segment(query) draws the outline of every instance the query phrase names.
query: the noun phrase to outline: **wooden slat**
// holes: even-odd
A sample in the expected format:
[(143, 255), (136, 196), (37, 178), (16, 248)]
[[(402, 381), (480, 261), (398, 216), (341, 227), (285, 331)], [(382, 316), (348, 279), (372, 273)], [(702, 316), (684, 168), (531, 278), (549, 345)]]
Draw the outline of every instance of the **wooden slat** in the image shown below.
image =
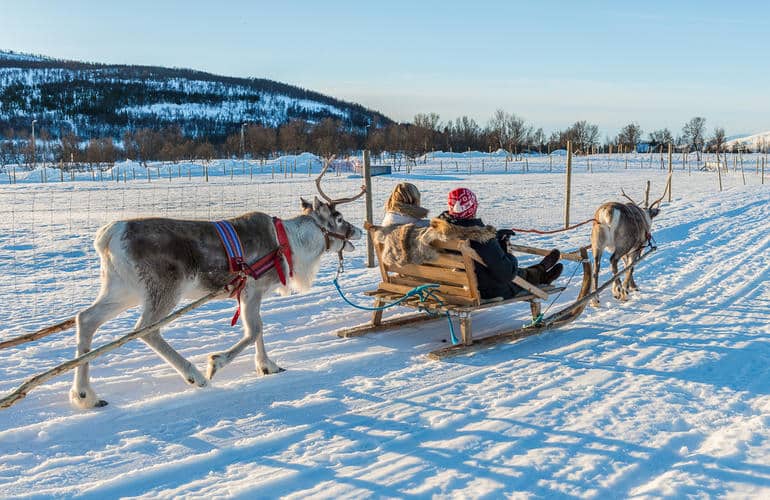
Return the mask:
[(465, 265), (464, 260), (461, 255), (456, 254), (452, 253), (444, 252), (439, 254), (436, 258), (424, 263), (425, 264), (438, 267), (447, 268), (465, 269)]
[(376, 332), (396, 328), (402, 326), (407, 325), (440, 319), (440, 316), (431, 316), (424, 312), (417, 314), (412, 314), (382, 321), (379, 325), (366, 324), (348, 328), (342, 329), (335, 332), (338, 337), (347, 338), (362, 336), (368, 333)]
[(477, 254), (472, 249), (467, 241), (461, 246), (461, 251), (465, 262), (466, 270), (466, 277), (469, 283), (469, 290), (470, 296), (478, 302), (480, 302), (480, 294), (478, 290), (478, 283), (475, 271), (475, 265), (474, 258), (471, 253)]
[[(455, 295), (443, 294), (439, 291), (437, 295), (441, 301), (447, 304), (472, 305), (476, 305), (476, 301), (470, 298)], [(401, 285), (394, 283), (380, 283), (380, 289), (387, 291), (404, 294), (412, 290), (413, 286)]]
[(536, 286), (517, 275), (513, 278), (513, 283), (527, 291), (532, 294), (542, 299), (548, 299), (548, 293), (547, 293)]
[(386, 269), (382, 261), (382, 249), (383, 245), (375, 240), (373, 238), (375, 250), (380, 271), (382, 280), (384, 281), (388, 281), (388, 274)]
[[(467, 288), (443, 284), (439, 284), (438, 292), (445, 295), (450, 295), (468, 298), (472, 298)], [(425, 284), (425, 282), (423, 281), (412, 279), (408, 277), (400, 276), (396, 277), (392, 277), (390, 282), (412, 288)]]
[[(531, 254), (545, 256), (552, 250), (550, 249), (542, 249), (528, 246), (513, 244), (509, 243), (508, 247), (512, 250), (518, 252)], [(574, 251), (576, 252), (561, 253), (561, 259), (574, 261), (581, 262), (582, 258), (579, 251)]]
[(448, 250), (459, 251), (462, 244), (465, 240), (458, 240), (454, 239), (452, 240), (442, 241), (436, 240), (430, 243), (432, 247)]
[(462, 286), (468, 286), (468, 275), (464, 270), (460, 271), (453, 271), (449, 269), (420, 265), (408, 264), (404, 266), (388, 266), (387, 270), (406, 276), (414, 277), (426, 282), (437, 282)]

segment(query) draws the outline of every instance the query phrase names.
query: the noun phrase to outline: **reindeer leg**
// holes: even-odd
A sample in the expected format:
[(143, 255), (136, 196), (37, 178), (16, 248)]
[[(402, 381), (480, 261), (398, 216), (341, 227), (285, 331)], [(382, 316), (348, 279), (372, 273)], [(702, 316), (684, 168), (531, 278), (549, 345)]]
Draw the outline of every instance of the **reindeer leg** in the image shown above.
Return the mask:
[(245, 331), (250, 332), (254, 339), (256, 349), (255, 358), (256, 371), (263, 375), (267, 375), (286, 371), (268, 358), (265, 348), (263, 338), (263, 326), (259, 312), (259, 302), (255, 304), (246, 304)]
[[(144, 342), (173, 367), (183, 378), (189, 384), (203, 387), (208, 384), (207, 380), (195, 366), (183, 357), (162, 338), (159, 329), (142, 338)], [(136, 330), (152, 324), (170, 314), (179, 299), (179, 293), (170, 293), (171, 298), (162, 298), (153, 302), (146, 300), (142, 314), (136, 325)]]
[[(627, 299), (626, 298), (622, 287), (620, 277), (615, 278), (612, 286), (612, 290), (613, 296), (617, 299), (622, 301)], [(610, 259), (611, 268), (611, 272), (613, 276), (617, 274), (618, 270), (618, 263), (620, 259), (617, 255), (617, 253), (613, 253)]]
[[(136, 305), (137, 301), (124, 293), (115, 285), (107, 281), (99, 296), (91, 306), (76, 315), (77, 357), (90, 351), (93, 337), (97, 329), (103, 324), (127, 309)], [(89, 379), (89, 364), (87, 363), (75, 368), (73, 384), (69, 396), (71, 403), (76, 407), (83, 409), (106, 406), (107, 402), (98, 398), (95, 392), (91, 387)]]
[[(240, 340), (227, 351), (210, 354), (208, 364), (207, 373), (207, 377), (210, 381), (217, 371), (228, 364), (248, 346), (254, 343), (258, 335), (261, 337), (262, 327), (262, 323), (260, 315), (261, 293), (248, 286), (242, 293), (241, 298), (242, 318), (244, 329), (244, 337)], [(258, 363), (258, 370), (260, 366)]]
[[(627, 274), (628, 290), (633, 291), (638, 291), (639, 289), (636, 283), (633, 275), (634, 269), (630, 268)], [(631, 263), (641, 255), (641, 250), (638, 250), (628, 257), (627, 261), (624, 261), (625, 265), (627, 266)]]
[[(590, 292), (593, 292), (597, 290), (599, 286), (599, 276), (601, 260), (603, 250), (600, 248), (592, 248), (593, 260), (593, 264), (591, 284), (591, 288)], [(591, 306), (595, 307), (599, 307), (600, 303), (598, 293), (590, 302)]]

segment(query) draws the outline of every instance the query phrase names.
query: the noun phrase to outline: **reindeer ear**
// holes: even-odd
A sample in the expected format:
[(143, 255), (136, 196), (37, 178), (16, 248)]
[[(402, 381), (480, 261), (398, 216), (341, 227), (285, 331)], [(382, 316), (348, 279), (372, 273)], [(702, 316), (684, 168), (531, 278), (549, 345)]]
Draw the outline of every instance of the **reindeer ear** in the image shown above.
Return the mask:
[(313, 205), (313, 210), (318, 210), (322, 204), (322, 203), (317, 196), (314, 196)]
[(651, 219), (655, 218), (660, 212), (659, 208), (655, 207), (654, 208), (650, 208), (648, 209), (648, 213)]
[(312, 204), (303, 198), (301, 196), (301, 207), (303, 211), (310, 211), (312, 208)]

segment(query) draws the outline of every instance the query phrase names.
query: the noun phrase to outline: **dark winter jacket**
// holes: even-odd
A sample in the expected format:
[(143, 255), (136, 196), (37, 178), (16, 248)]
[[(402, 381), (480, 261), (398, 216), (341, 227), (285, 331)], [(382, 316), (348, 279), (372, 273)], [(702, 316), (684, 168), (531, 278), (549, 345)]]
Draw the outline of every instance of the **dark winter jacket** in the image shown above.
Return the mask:
[(522, 290), (511, 282), (517, 273), (522, 274), (515, 257), (505, 252), (498, 241), (496, 228), (489, 226), (485, 226), (480, 219), (455, 219), (446, 212), (431, 220), (429, 227), (418, 227), (414, 224), (398, 225), (383, 227), (376, 232), (375, 239), (382, 247), (381, 258), (386, 265), (420, 264), (436, 257), (438, 251), (430, 244), (436, 241), (445, 241), (449, 239), (466, 239), (486, 265), (475, 265), (478, 287), (482, 298), (486, 299), (500, 297), (508, 299)]
[[(520, 288), (511, 282), (517, 274), (518, 264), (516, 257), (503, 250), (493, 231), (488, 239), (470, 239), (470, 245), (478, 254), (487, 266), (475, 265), (479, 291), (483, 299), (499, 297), (506, 299), (510, 298), (520, 291)], [(481, 219), (458, 219), (451, 217), (447, 211), (437, 217), (454, 226), (465, 228), (483, 228), (492, 226), (485, 226)]]

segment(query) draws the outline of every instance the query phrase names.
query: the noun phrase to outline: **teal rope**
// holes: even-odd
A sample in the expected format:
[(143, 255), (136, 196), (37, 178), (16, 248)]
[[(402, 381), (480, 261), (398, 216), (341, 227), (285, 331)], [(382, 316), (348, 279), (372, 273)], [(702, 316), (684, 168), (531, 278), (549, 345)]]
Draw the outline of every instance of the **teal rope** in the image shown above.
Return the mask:
[[(339, 295), (346, 303), (355, 308), (367, 311), (381, 311), (398, 305), (409, 298), (414, 296), (418, 296), (420, 304), (424, 302), (430, 297), (441, 306), (443, 302), (435, 296), (433, 290), (439, 288), (440, 284), (431, 283), (418, 286), (411, 289), (399, 299), (389, 304), (377, 307), (361, 306), (350, 301), (344, 294), (338, 282), (338, 278), (334, 277), (333, 283)], [(459, 342), (456, 336), (449, 312), (446, 311), (450, 334), (450, 338), (453, 345), (457, 345)], [(430, 315), (430, 311), (424, 310)]]

